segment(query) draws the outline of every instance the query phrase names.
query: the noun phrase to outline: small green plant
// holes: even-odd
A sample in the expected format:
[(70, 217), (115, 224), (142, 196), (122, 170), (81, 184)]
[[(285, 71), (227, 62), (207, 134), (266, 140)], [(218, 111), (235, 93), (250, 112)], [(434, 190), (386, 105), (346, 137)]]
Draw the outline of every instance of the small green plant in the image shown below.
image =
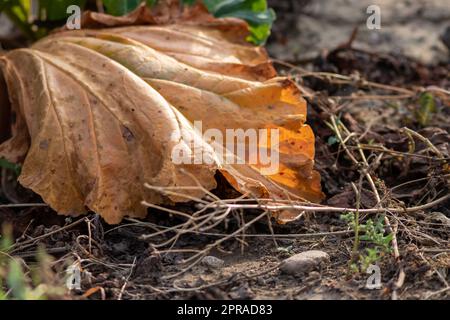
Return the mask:
[(420, 95), (418, 102), (419, 104), (419, 108), (415, 111), (416, 118), (420, 125), (424, 127), (428, 125), (433, 116), (437, 111), (436, 103), (435, 98), (432, 94), (428, 92), (425, 92)]
[(51, 269), (51, 262), (52, 258), (48, 255), (42, 247), (40, 247), (36, 256), (36, 264), (30, 267), (26, 266), (22, 259), (12, 256), (7, 252), (13, 243), (12, 230), (11, 226), (5, 224), (0, 235), (0, 300), (46, 300), (53, 297), (61, 297), (65, 295), (67, 290), (60, 285), (61, 281), (54, 273)]
[[(365, 271), (370, 265), (378, 263), (382, 258), (384, 256), (392, 252), (391, 243), (393, 238), (393, 234), (385, 235), (385, 231), (384, 216), (380, 216), (375, 220), (369, 219), (363, 224), (359, 223), (359, 216), (352, 212), (341, 215), (341, 219), (347, 223), (350, 228), (354, 231), (355, 237), (352, 255), (352, 259), (350, 260), (349, 269), (354, 272)], [(361, 254), (360, 252), (360, 246), (361, 242), (365, 242), (365, 247)]]
[(327, 141), (327, 144), (330, 146), (332, 146), (338, 143), (339, 141), (338, 136), (337, 138), (334, 134), (333, 136), (330, 136)]

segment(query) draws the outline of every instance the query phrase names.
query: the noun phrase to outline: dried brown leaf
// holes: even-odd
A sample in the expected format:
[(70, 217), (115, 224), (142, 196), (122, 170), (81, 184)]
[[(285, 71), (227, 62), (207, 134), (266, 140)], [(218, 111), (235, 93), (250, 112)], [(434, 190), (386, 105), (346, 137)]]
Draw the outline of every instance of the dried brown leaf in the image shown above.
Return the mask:
[[(140, 204), (143, 199), (153, 203), (162, 204), (185, 201), (182, 197), (165, 195), (144, 188), (144, 183), (164, 187), (195, 185), (192, 175), (209, 191), (216, 186), (214, 175), (218, 169), (238, 191), (261, 197), (321, 201), (320, 176), (313, 170), (314, 148), (314, 135), (306, 123), (306, 104), (295, 84), (286, 78), (278, 78), (264, 49), (242, 43), (242, 37), (232, 38), (245, 24), (234, 19), (214, 19), (199, 13), (187, 15), (175, 22), (167, 18), (164, 25), (117, 27), (142, 23), (145, 15), (145, 23), (158, 24), (165, 15), (153, 16), (142, 8), (126, 17), (120, 18), (90, 13), (90, 24), (114, 28), (59, 32), (38, 42), (30, 48), (15, 50), (0, 57), (1, 70), (6, 81), (11, 109), (16, 119), (12, 126), (12, 136), (0, 146), (0, 155), (12, 161), (24, 163), (19, 183), (41, 195), (45, 202), (61, 214), (76, 216), (91, 210), (101, 215), (109, 223), (119, 223), (124, 216), (145, 217), (146, 209)], [(215, 128), (225, 134), (226, 129), (280, 129), (280, 169), (277, 174), (264, 175), (262, 165), (238, 164), (231, 165), (221, 162), (210, 141), (206, 141), (193, 127), (193, 121), (201, 121), (205, 129)], [(192, 150), (191, 139), (202, 147), (209, 163), (176, 165), (172, 160), (172, 150), (180, 145), (187, 150)], [(189, 196), (202, 197), (203, 190), (185, 191)], [(7, 105), (0, 105), (0, 115), (9, 112)], [(271, 144), (258, 146), (271, 149)]]

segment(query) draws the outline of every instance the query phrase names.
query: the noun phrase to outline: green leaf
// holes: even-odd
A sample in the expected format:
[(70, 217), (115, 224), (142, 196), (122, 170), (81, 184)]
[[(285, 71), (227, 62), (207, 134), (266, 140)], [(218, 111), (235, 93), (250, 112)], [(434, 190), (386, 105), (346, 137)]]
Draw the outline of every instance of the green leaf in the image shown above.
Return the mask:
[(231, 14), (235, 13), (239, 11), (250, 11), (256, 13), (267, 11), (267, 4), (266, 0), (224, 0), (217, 3), (214, 10), (217, 16), (227, 16)]
[(186, 5), (192, 5), (197, 1), (195, 0), (182, 0), (182, 3)]
[(366, 235), (361, 235), (360, 238), (360, 240), (365, 241), (371, 241), (372, 240), (371, 237), (370, 237)]
[(270, 35), (271, 31), (271, 24), (264, 24), (262, 25), (258, 25), (256, 26), (250, 25), (250, 30), (251, 34), (248, 38), (247, 36), (247, 41), (248, 41), (256, 45), (264, 45)]
[(387, 251), (389, 251), (391, 247), (390, 246), (394, 236), (394, 234), (392, 233), (390, 234), (385, 237), (383, 237), (383, 239), (382, 244)]
[(17, 176), (20, 175), (21, 170), (21, 166), (17, 164), (12, 163), (8, 161), (5, 159), (0, 159), (0, 168), (3, 168), (8, 169), (14, 171)]
[[(126, 14), (132, 11), (138, 7), (143, 1), (144, 0), (103, 0), (103, 3), (105, 7), (107, 13), (108, 13), (115, 16), (121, 16)], [(150, 1), (150, 5), (154, 5), (154, 1)]]
[(213, 15), (217, 17), (232, 17), (239, 18), (248, 22), (250, 27), (250, 32), (251, 34), (247, 40), (257, 45), (264, 44), (269, 36), (273, 24), (276, 18), (275, 12), (267, 7), (267, 0), (204, 0), (204, 4)]
[(220, 4), (224, 0), (203, 0), (203, 3), (206, 7), (211, 13), (214, 13), (215, 11), (216, 6)]

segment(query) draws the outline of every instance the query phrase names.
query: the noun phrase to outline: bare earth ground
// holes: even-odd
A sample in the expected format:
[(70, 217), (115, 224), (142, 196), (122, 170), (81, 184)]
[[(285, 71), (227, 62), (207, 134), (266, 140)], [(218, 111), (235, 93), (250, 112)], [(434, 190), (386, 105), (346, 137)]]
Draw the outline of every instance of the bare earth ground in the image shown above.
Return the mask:
[[(450, 233), (449, 199), (430, 208), (392, 214), (388, 209), (386, 215), (397, 237), (400, 257), (388, 253), (378, 261), (382, 274), (382, 288), (377, 290), (366, 289), (367, 273), (348, 273), (354, 237), (347, 224), (340, 219), (338, 213), (306, 213), (298, 220), (286, 225), (269, 224), (266, 218), (252, 224), (245, 230), (213, 247), (209, 245), (240, 228), (261, 212), (256, 211), (236, 212), (223, 223), (206, 232), (199, 230), (181, 236), (175, 246), (155, 247), (174, 235), (169, 233), (144, 240), (141, 236), (155, 233), (155, 228), (170, 227), (185, 220), (152, 210), (145, 222), (127, 221), (119, 226), (107, 226), (94, 215), (78, 220), (58, 217), (46, 208), (13, 209), (0, 208), (0, 221), (13, 221), (16, 244), (10, 253), (32, 264), (39, 244), (44, 244), (48, 253), (54, 256), (52, 276), (45, 278), (50, 282), (59, 283), (68, 265), (76, 261), (82, 268), (82, 287), (65, 298), (120, 299), (383, 299), (449, 299)], [(361, 208), (371, 208), (377, 205), (376, 196), (368, 183), (362, 177), (367, 172), (373, 176), (384, 207), (395, 208), (418, 207), (449, 194), (448, 166), (450, 134), (449, 97), (442, 89), (449, 89), (449, 51), (440, 39), (447, 27), (450, 11), (445, 0), (421, 1), (381, 1), (383, 29), (373, 32), (365, 29), (364, 8), (378, 1), (344, 0), (319, 0), (307, 5), (307, 1), (272, 1), (280, 17), (268, 48), (272, 56), (285, 62), (276, 62), (279, 70), (296, 78), (303, 88), (309, 104), (309, 119), (317, 138), (317, 153), (316, 166), (322, 176), (324, 192), (327, 196), (326, 205), (355, 209), (357, 201), (351, 182), (359, 186)], [(277, 267), (281, 261), (294, 254), (312, 249), (322, 250), (330, 255), (330, 261), (313, 271), (297, 276), (282, 274)], [(12, 171), (2, 170), (2, 197), (5, 201), (32, 202), (40, 200), (16, 185)], [(200, 250), (211, 248), (207, 255), (223, 259), (223, 265), (215, 267), (201, 262), (180, 274), (187, 265), (180, 262), (192, 256), (191, 249)], [(430, 118), (422, 122), (419, 97), (424, 87), (433, 93), (436, 110), (425, 115)], [(215, 193), (225, 199), (236, 196), (223, 184)], [(340, 144), (331, 126), (334, 118), (347, 145)], [(196, 204), (189, 204), (175, 209), (188, 213), (196, 211)], [(348, 41), (356, 25), (361, 27), (353, 41)], [(405, 125), (418, 134), (409, 135), (401, 130)], [(360, 151), (367, 157), (368, 166), (364, 166)], [(175, 274), (175, 279), (163, 278)], [(348, 153), (359, 162), (354, 163)]]

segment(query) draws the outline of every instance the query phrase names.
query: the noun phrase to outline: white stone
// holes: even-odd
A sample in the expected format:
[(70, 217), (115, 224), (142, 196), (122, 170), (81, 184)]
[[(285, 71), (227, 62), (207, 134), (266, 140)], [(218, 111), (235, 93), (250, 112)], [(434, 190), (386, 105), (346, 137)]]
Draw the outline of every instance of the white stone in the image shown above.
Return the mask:
[(311, 271), (319, 266), (323, 263), (327, 263), (330, 259), (329, 255), (325, 252), (316, 250), (311, 250), (296, 254), (285, 260), (281, 263), (280, 268), (281, 271), (287, 274), (293, 275), (297, 275), (305, 273)]
[(205, 256), (202, 260), (202, 264), (212, 268), (219, 268), (223, 267), (224, 263), (224, 260), (217, 258), (213, 256)]

